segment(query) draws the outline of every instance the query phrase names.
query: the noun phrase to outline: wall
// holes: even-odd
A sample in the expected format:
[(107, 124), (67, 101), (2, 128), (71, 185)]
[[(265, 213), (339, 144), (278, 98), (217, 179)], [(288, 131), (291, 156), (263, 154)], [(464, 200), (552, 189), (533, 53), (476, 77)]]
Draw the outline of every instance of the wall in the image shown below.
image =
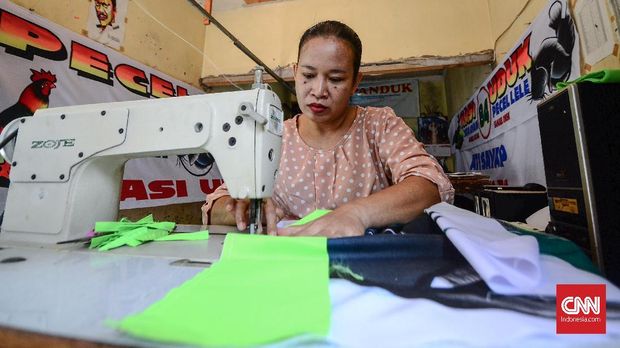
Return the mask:
[[(488, 0), (489, 4), (489, 10), (493, 39), (496, 43), (496, 60), (501, 59), (520, 37), (533, 20), (547, 4), (549, 0), (517, 0), (509, 2), (502, 0)], [(586, 69), (585, 64), (582, 63), (582, 74), (590, 71), (594, 71), (607, 68), (616, 69), (620, 68), (620, 61), (619, 54), (608, 56), (600, 62)], [(620, 45), (620, 39), (617, 26), (611, 18), (614, 14), (609, 0), (605, 0), (608, 14), (612, 23), (612, 28), (615, 32), (615, 42)], [(572, 11), (578, 2), (587, 0), (569, 0), (570, 7)], [(514, 18), (514, 24), (510, 24)], [(577, 31), (579, 28), (576, 21)], [(507, 31), (501, 35), (504, 30)], [(518, 15), (522, 9), (522, 13)], [(583, 42), (581, 46), (583, 49)]]
[[(213, 13), (216, 18), (257, 56), (272, 68), (288, 65), (296, 61), (298, 40), (305, 29), (322, 20), (333, 19), (343, 21), (354, 29), (363, 41), (364, 47), (362, 62), (367, 63), (428, 55), (449, 56), (478, 52), (492, 47), (487, 0), (395, 0), (387, 1), (365, 0), (296, 0), (268, 3)], [(202, 76), (248, 73), (255, 64), (241, 52), (212, 24), (206, 28), (205, 43), (205, 53), (214, 64), (205, 58)]]
[[(619, 29), (617, 23), (615, 20), (615, 14), (612, 8), (612, 4), (610, 1), (606, 1), (607, 9), (609, 16), (610, 16), (611, 28), (614, 33), (615, 49), (615, 53), (609, 55), (602, 60), (592, 66), (588, 66), (584, 63), (582, 63), (582, 73), (586, 73), (591, 71), (595, 71), (605, 69), (620, 69), (620, 54), (619, 50), (620, 42), (620, 27)], [(573, 9), (575, 4), (576, 5), (578, 1), (585, 1), (583, 0), (578, 0), (574, 2)], [(580, 46), (583, 47), (583, 44)]]
[[(515, 44), (531, 23), (547, 4), (549, 0), (516, 0), (512, 1), (498, 0), (488, 0), (489, 13), (493, 45), (495, 49), (496, 61), (500, 61)], [(488, 66), (448, 69), (446, 76), (446, 92), (448, 99), (448, 108), (450, 117), (472, 96), (474, 92), (489, 74), (493, 67)], [(581, 74), (602, 69), (620, 69), (620, 58), (618, 53), (608, 56), (591, 67), (586, 67), (582, 61)], [(615, 32), (615, 42), (620, 44), (617, 25), (610, 19), (612, 23), (612, 28)], [(614, 16), (610, 1), (606, 0), (609, 17)], [(571, 0), (570, 5), (573, 10), (577, 2), (586, 0)]]
[(491, 19), (492, 35), (492, 40), (494, 43), (496, 61), (500, 61), (515, 44), (532, 22), (546, 5), (549, 0), (513, 0), (509, 1), (501, 0), (488, 0), (489, 8), (489, 15)]
[[(204, 26), (202, 22), (202, 14), (186, 1), (174, 0), (174, 7), (169, 0), (128, 0), (128, 5), (125, 38), (121, 51), (127, 56), (161, 71), (175, 78), (199, 87), (199, 81), (202, 65), (202, 54), (204, 39)], [(39, 15), (52, 21), (77, 33), (84, 34), (91, 4), (89, 0), (55, 0), (51, 1), (31, 0), (13, 0), (15, 4), (30, 9)], [(197, 51), (170, 32), (145, 13), (136, 3), (149, 5), (141, 5), (156, 18), (195, 47)]]

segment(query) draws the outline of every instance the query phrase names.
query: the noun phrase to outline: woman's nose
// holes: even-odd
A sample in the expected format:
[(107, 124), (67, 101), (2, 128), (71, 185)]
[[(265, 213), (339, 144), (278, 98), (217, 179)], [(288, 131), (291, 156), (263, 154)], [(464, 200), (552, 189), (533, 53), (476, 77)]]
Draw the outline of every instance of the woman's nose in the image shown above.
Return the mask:
[(327, 93), (327, 84), (325, 79), (321, 78), (316, 78), (312, 86), (312, 94), (318, 97), (322, 97), (326, 95)]

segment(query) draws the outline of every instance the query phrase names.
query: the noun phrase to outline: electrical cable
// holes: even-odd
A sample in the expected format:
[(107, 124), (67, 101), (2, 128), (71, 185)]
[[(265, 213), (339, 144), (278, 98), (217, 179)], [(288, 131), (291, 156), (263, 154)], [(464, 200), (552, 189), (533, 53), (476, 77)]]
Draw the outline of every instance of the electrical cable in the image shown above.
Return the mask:
[(500, 39), (509, 31), (517, 20), (529, 5), (531, 1), (532, 0), (527, 0), (520, 11), (517, 14), (513, 20), (495, 40), (493, 46), (493, 51), (496, 52), (497, 48), (497, 44)]
[(190, 47), (197, 52), (210, 63), (221, 76), (232, 85), (238, 89), (242, 90), (244, 89), (236, 84), (231, 80), (224, 74), (223, 74), (219, 68), (204, 52), (182, 37), (158, 19), (153, 15), (137, 0), (133, 0), (134, 3), (148, 16), (168, 31), (184, 42)]
[(268, 73), (279, 83), (294, 96), (296, 95), (295, 89), (283, 79), (278, 75), (256, 56), (242, 43), (220, 23), (208, 12), (199, 4), (194, 0), (188, 0), (191, 4), (199, 10), (204, 16), (230, 39), (232, 40), (233, 44), (257, 64), (265, 69), (266, 72)]

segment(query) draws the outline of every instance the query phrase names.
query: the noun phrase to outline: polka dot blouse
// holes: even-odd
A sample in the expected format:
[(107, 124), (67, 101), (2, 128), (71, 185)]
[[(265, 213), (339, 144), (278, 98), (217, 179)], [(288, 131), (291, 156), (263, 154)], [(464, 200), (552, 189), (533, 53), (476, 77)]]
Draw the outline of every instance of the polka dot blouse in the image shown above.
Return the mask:
[[(423, 145), (416, 140), (412, 131), (401, 118), (397, 117), (391, 108), (357, 107), (357, 115), (350, 129), (332, 149), (323, 150), (310, 147), (300, 137), (297, 127), (298, 115), (284, 123), (284, 131), (279, 171), (274, 190), (273, 200), (285, 213), (288, 219), (298, 219), (317, 209), (334, 209), (358, 198), (365, 197), (397, 183), (410, 176), (421, 176), (436, 184), (442, 201), (453, 202), (454, 190), (437, 161), (425, 151)], [(203, 208), (203, 222), (208, 223), (207, 213), (216, 199), (228, 194), (224, 184), (207, 197), (207, 201)]]

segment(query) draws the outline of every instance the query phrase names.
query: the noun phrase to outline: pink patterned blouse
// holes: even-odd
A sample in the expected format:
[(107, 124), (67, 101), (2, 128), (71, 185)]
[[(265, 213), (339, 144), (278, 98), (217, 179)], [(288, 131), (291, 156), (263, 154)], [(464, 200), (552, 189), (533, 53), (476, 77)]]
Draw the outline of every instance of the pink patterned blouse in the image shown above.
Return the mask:
[[(313, 148), (304, 143), (298, 132), (297, 123), (299, 115), (285, 121), (280, 166), (274, 190), (273, 200), (285, 213), (288, 219), (298, 219), (317, 209), (334, 209), (341, 205), (361, 197), (365, 197), (397, 183), (410, 176), (421, 176), (436, 184), (442, 201), (452, 202), (454, 197), (454, 189), (435, 158), (428, 154), (421, 143), (416, 140), (412, 131), (401, 118), (397, 117), (391, 108), (357, 107), (357, 114), (353, 124), (337, 145), (327, 151)], [(208, 224), (208, 213), (214, 201), (229, 193), (223, 184), (214, 192), (207, 196), (207, 201), (203, 208), (203, 223)]]

